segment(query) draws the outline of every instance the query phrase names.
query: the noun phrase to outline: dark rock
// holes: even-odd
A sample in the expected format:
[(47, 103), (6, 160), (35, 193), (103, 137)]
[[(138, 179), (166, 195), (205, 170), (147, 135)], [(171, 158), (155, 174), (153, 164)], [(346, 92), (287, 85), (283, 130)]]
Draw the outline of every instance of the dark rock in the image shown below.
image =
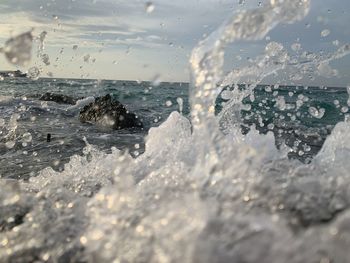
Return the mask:
[(104, 126), (112, 127), (114, 129), (118, 129), (131, 128), (135, 127), (142, 128), (143, 126), (142, 121), (138, 120), (135, 114), (128, 112), (126, 108), (119, 101), (115, 100), (108, 94), (107, 96), (101, 97), (96, 98), (95, 102), (89, 104), (84, 107), (80, 112), (79, 118), (81, 122), (94, 122)]
[(21, 70), (17, 70), (15, 71), (0, 71), (0, 76), (5, 78), (9, 77), (7, 78), (16, 78), (27, 77), (27, 74), (20, 71)]
[(39, 100), (46, 101), (52, 101), (61, 104), (68, 104), (75, 105), (77, 100), (76, 99), (66, 95), (61, 94), (57, 94), (48, 92), (44, 94), (39, 98)]

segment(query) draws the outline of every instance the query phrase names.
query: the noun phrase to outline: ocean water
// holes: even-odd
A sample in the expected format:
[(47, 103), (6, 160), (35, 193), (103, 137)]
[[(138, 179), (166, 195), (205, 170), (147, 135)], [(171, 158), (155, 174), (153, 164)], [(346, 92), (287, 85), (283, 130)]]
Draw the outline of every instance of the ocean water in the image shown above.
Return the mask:
[[(6, 79), (0, 82), (0, 92), (1, 126), (0, 149), (2, 157), (0, 161), (0, 173), (3, 178), (27, 179), (47, 167), (51, 167), (57, 170), (62, 170), (64, 165), (73, 154), (82, 154), (87, 141), (102, 150), (108, 152), (114, 147), (127, 151), (135, 157), (144, 151), (144, 138), (150, 128), (158, 125), (166, 119), (172, 111), (181, 109), (184, 115), (189, 115), (188, 92), (188, 83), (164, 83), (155, 86), (148, 82), (137, 83), (136, 81), (112, 81), (55, 79), (42, 79), (34, 81), (26, 78)], [(79, 112), (86, 103), (79, 106), (40, 101), (39, 97), (47, 92), (66, 95), (79, 99), (89, 99), (110, 94), (125, 105), (127, 109), (136, 114), (144, 124), (144, 129), (131, 129), (116, 131), (109, 128), (88, 124), (82, 124), (79, 120)], [(48, 132), (52, 138), (49, 144), (46, 139)], [(179, 106), (178, 99), (182, 99)], [(11, 127), (11, 122), (15, 122)]]
[[(328, 176), (304, 179), (309, 168), (302, 163), (312, 163), (336, 125), (341, 125), (347, 115), (347, 88), (279, 86), (260, 85), (255, 88), (253, 95), (243, 99), (244, 109), (240, 113), (242, 120), (240, 132), (247, 144), (264, 152), (261, 156), (233, 141), (224, 141), (231, 144), (224, 158), (230, 160), (241, 169), (245, 162), (262, 162), (264, 178), (258, 190), (254, 189), (258, 179), (246, 168), (238, 173), (229, 172), (230, 178), (205, 178), (181, 178), (196, 161), (192, 146), (199, 142), (192, 141), (189, 104), (189, 83), (162, 83), (155, 86), (148, 82), (55, 79), (6, 79), (1, 82), (1, 157), (0, 164), (2, 204), (0, 230), (3, 239), (0, 252), (6, 256), (4, 262), (31, 262), (35, 259), (51, 262), (57, 259), (61, 262), (111, 262), (116, 257), (125, 258), (127, 262), (147, 262), (152, 257), (146, 243), (157, 234), (181, 240), (166, 245), (170, 249), (174, 244), (181, 245), (174, 261), (179, 262), (183, 260), (180, 252), (188, 242), (195, 242), (191, 236), (193, 231), (208, 238), (208, 242), (230, 242), (240, 238), (236, 224), (248, 230), (249, 235), (258, 235), (250, 242), (262, 242), (268, 236), (268, 242), (284, 239), (308, 226), (330, 220), (346, 207), (338, 188), (332, 191), (333, 179), (326, 183), (318, 180)], [(144, 129), (128, 129), (116, 131), (108, 128), (79, 122), (78, 115), (84, 104), (71, 105), (40, 101), (39, 97), (47, 91), (82, 99), (111, 94), (139, 117), (144, 124)], [(203, 221), (206, 217), (199, 201), (213, 202), (212, 198), (223, 205), (236, 207), (238, 199), (249, 206), (240, 208), (245, 215), (254, 206), (269, 206), (261, 209), (281, 211), (290, 217), (283, 229), (274, 229), (273, 225), (280, 215), (274, 211), (272, 219), (261, 212), (253, 216), (259, 218), (252, 226), (242, 218), (224, 214), (225, 220), (234, 221), (228, 241), (221, 241), (221, 230), (211, 230), (225, 226), (225, 222)], [(216, 99), (216, 117), (229, 101), (229, 94), (234, 88), (225, 86)], [(194, 255), (201, 262), (206, 244), (198, 243)], [(289, 172), (298, 177), (301, 169), (302, 176), (297, 184), (283, 185), (290, 180)], [(255, 186), (249, 185), (248, 191), (241, 185), (242, 175), (253, 180)], [(166, 210), (160, 214), (152, 210), (162, 206), (162, 202), (166, 202)], [(179, 174), (171, 174), (169, 159), (175, 161), (170, 165), (179, 169)], [(130, 192), (132, 181), (144, 189)], [(266, 195), (267, 204), (260, 204), (258, 193)], [(196, 204), (184, 205), (179, 203), (195, 200)], [(291, 207), (284, 211), (284, 202), (291, 203)], [(97, 252), (107, 246), (108, 254)], [(46, 136), (49, 132), (53, 139), (47, 143)], [(187, 225), (178, 235), (177, 227)], [(122, 252), (113, 252), (113, 246), (120, 248)], [(246, 245), (237, 241), (239, 250)], [(218, 126), (221, 136), (227, 132)], [(199, 186), (203, 187), (198, 197), (196, 193)], [(138, 198), (146, 199), (139, 204), (135, 203)], [(136, 218), (144, 216), (142, 225)], [(309, 108), (314, 108), (322, 113), (317, 114)], [(43, 233), (44, 229), (49, 229), (52, 234)], [(52, 222), (48, 221), (51, 216), (57, 218)], [(237, 161), (235, 154), (243, 154)], [(11, 247), (13, 252), (9, 253), (6, 247)], [(226, 149), (222, 142), (215, 142)], [(331, 200), (325, 200), (327, 196), (333, 196)], [(208, 262), (214, 262), (208, 254)], [(240, 85), (239, 89), (244, 90), (245, 85)], [(231, 146), (239, 147), (233, 152)], [(157, 232), (164, 228), (166, 233)], [(156, 201), (155, 206), (147, 206)], [(191, 256), (187, 261), (195, 260)], [(289, 234), (288, 228), (294, 229)], [(255, 205), (253, 199), (259, 200)]]
[[(246, 68), (236, 69), (225, 75), (223, 71), (225, 47), (240, 40), (251, 41), (264, 38), (276, 25), (302, 20), (309, 11), (311, 1), (268, 1), (261, 8), (242, 11), (231, 18), (194, 48), (190, 60), (192, 79), (191, 85), (164, 83), (151, 89), (149, 83), (132, 83), (113, 82), (50, 80), (3, 82), (1, 108), (4, 118), (2, 122), (2, 145), (0, 191), (0, 262), (212, 262), (278, 263), (327, 262), (348, 263), (350, 256), (350, 179), (349, 175), (350, 141), (350, 124), (348, 116), (349, 96), (346, 88), (261, 85), (263, 79), (288, 67), (298, 72), (316, 72), (320, 65), (349, 54), (350, 48), (346, 43), (332, 54), (315, 56), (305, 63), (289, 56), (281, 43), (268, 42), (264, 54), (259, 56)], [(68, 110), (68, 106), (38, 102), (38, 94), (48, 90), (83, 98), (112, 93), (145, 122), (145, 130), (108, 131), (100, 127), (79, 124), (77, 120), (78, 105)], [(47, 132), (53, 133), (52, 145), (45, 142)], [(182, 111), (178, 112), (177, 98), (183, 99)], [(249, 85), (240, 85), (245, 77), (250, 77)], [(52, 159), (59, 162), (54, 168), (51, 164)], [(40, 154), (42, 159), (31, 161)], [(24, 167), (17, 168), (16, 161)]]
[[(150, 128), (158, 126), (167, 119), (171, 112), (181, 110), (182, 114), (190, 120), (189, 99), (189, 83), (162, 83), (155, 85), (149, 82), (95, 80), (41, 79), (34, 81), (29, 79), (13, 78), (0, 81), (1, 93), (0, 107), (2, 119), (0, 147), (2, 157), (0, 163), (0, 174), (2, 178), (27, 179), (38, 174), (43, 168), (50, 167), (58, 171), (64, 170), (64, 166), (74, 154), (82, 155), (87, 141), (102, 151), (109, 153), (112, 147), (129, 152), (132, 156), (136, 157), (144, 152), (144, 140)], [(347, 88), (317, 87), (308, 87), (259, 85), (254, 92), (254, 99), (246, 97), (243, 103), (250, 109), (241, 111), (243, 122), (241, 127), (242, 133), (246, 133), (252, 128), (264, 134), (270, 131), (274, 133), (276, 147), (286, 143), (291, 149), (288, 157), (298, 159), (303, 162), (309, 162), (318, 152), (336, 124), (343, 121), (347, 110)], [(138, 116), (144, 124), (144, 129), (127, 129), (118, 131), (105, 127), (81, 123), (78, 118), (79, 112), (86, 103), (75, 105), (61, 104), (39, 100), (40, 96), (48, 92), (65, 95), (78, 99), (89, 99), (110, 94)], [(216, 114), (219, 114), (226, 102), (225, 95), (230, 88), (225, 87), (216, 100)], [(322, 116), (317, 116), (309, 108), (322, 111)], [(46, 142), (47, 134), (51, 134), (52, 141)], [(279, 98), (284, 99), (284, 104), (280, 105)]]

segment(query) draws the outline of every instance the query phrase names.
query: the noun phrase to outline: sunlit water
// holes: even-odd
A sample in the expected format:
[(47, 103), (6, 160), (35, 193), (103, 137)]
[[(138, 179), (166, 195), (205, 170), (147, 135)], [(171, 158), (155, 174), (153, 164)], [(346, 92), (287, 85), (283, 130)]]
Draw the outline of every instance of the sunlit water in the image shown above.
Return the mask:
[[(157, 87), (148, 82), (139, 83), (127, 81), (67, 80), (63, 79), (55, 80), (43, 79), (35, 81), (17, 78), (19, 79), (6, 79), (0, 82), (0, 98), (1, 121), (0, 150), (3, 157), (0, 161), (0, 173), (2, 177), (9, 178), (24, 179), (34, 175), (39, 171), (49, 166), (57, 170), (62, 170), (64, 165), (73, 154), (82, 154), (82, 149), (86, 146), (84, 138), (90, 143), (107, 152), (113, 147), (129, 151), (132, 155), (136, 156), (144, 151), (144, 138), (150, 127), (157, 126), (167, 118), (172, 111), (181, 109), (177, 100), (182, 99), (183, 103), (181, 107), (185, 115), (189, 115), (188, 94), (188, 83), (163, 83)], [(131, 129), (114, 131), (109, 128), (88, 124), (81, 124), (78, 115), (84, 104), (70, 105), (43, 101), (39, 100), (40, 96), (47, 92), (66, 95), (76, 99), (88, 99), (109, 94), (124, 104), (128, 110), (137, 114), (144, 125), (144, 129)], [(11, 132), (11, 120), (15, 120), (15, 130)], [(51, 134), (51, 142), (47, 142), (47, 133)]]
[[(339, 99), (340, 111), (336, 103), (327, 102), (328, 96), (344, 96), (345, 90), (333, 89), (310, 94), (308, 89), (300, 92), (312, 102), (300, 98), (291, 101), (293, 96), (277, 96), (273, 111), (278, 114), (269, 129), (282, 124), (274, 122), (286, 115), (301, 129), (316, 128), (316, 134), (321, 133), (317, 123), (324, 122), (332, 132), (327, 138), (320, 151), (309, 164), (287, 158), (290, 148), (282, 144), (277, 150), (273, 133), (260, 134), (254, 129), (244, 136), (240, 129), (250, 121), (243, 118), (249, 108), (243, 100), (259, 90), (254, 88), (265, 76), (282, 69), (287, 57), (280, 45), (273, 43), (268, 45), (266, 54), (256, 59), (264, 66), (240, 70), (222, 77), (224, 49), (228, 44), (240, 39), (253, 40), (263, 38), (268, 31), (279, 24), (301, 20), (308, 12), (310, 1), (271, 1), (261, 9), (247, 11), (236, 15), (194, 49), (191, 60), (193, 82), (190, 89), (191, 121), (175, 111), (157, 128), (149, 129), (145, 142), (145, 152), (137, 158), (114, 148), (110, 154), (87, 142), (82, 156), (74, 155), (61, 173), (48, 168), (24, 182), (2, 179), (0, 183), (0, 256), (4, 262), (252, 262), (348, 262), (350, 239), (350, 215), (348, 211), (350, 200), (349, 156), (350, 128), (348, 121), (336, 123), (344, 118), (344, 100)], [(225, 94), (226, 103), (220, 113), (215, 114), (215, 102), (221, 91), (220, 85), (237, 85), (242, 77), (250, 74), (257, 76), (253, 84), (242, 90), (235, 88), (231, 94)], [(250, 113), (263, 119), (257, 123), (264, 123), (264, 115), (271, 116), (266, 109), (266, 114), (257, 113), (259, 105)], [(292, 109), (291, 103), (301, 108), (289, 116)], [(306, 118), (314, 121), (309, 125), (301, 122)], [(339, 53), (344, 54), (350, 49), (345, 46)], [(315, 60), (314, 64), (326, 62)], [(295, 87), (291, 92), (299, 93)]]

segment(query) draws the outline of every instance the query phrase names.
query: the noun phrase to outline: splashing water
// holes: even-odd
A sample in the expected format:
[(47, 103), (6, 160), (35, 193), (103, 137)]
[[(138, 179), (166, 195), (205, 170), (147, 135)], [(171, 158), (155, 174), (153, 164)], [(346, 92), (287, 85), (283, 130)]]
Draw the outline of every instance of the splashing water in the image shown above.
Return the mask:
[(24, 33), (10, 39), (6, 41), (5, 45), (0, 51), (4, 53), (7, 60), (11, 63), (15, 65), (23, 66), (27, 64), (28, 64), (31, 59), (32, 43), (33, 40), (32, 31), (31, 31)]
[[(286, 159), (287, 149), (275, 149), (273, 134), (261, 135), (253, 129), (244, 137), (232, 127), (231, 132), (224, 136), (219, 130), (218, 120), (214, 116), (215, 97), (219, 94), (217, 84), (223, 81), (222, 72), (224, 49), (229, 43), (242, 39), (253, 40), (260, 39), (279, 23), (287, 23), (302, 19), (308, 12), (310, 1), (280, 0), (271, 0), (268, 4), (255, 10), (245, 11), (236, 15), (195, 48), (191, 58), (193, 84), (192, 91), (192, 123), (177, 112), (173, 112), (161, 126), (150, 130), (146, 143), (146, 152), (136, 159), (115, 149), (109, 154), (101, 153), (86, 141), (84, 156), (73, 156), (61, 174), (48, 168), (26, 182), (0, 180), (0, 258), (5, 262), (238, 262), (293, 262), (346, 262), (350, 256), (348, 249), (350, 237), (349, 191), (350, 181), (347, 162), (349, 158), (350, 126), (348, 121), (338, 124), (324, 145), (323, 149), (309, 166)], [(284, 62), (287, 58), (283, 48), (277, 43), (272, 43), (266, 50), (267, 56)], [(229, 104), (233, 112), (239, 112), (243, 95), (236, 91)], [(262, 71), (258, 79), (280, 68), (280, 64)], [(263, 57), (264, 65), (269, 65), (269, 58)], [(237, 78), (229, 77), (234, 85), (241, 75)], [(234, 121), (240, 122), (238, 114), (232, 117)]]

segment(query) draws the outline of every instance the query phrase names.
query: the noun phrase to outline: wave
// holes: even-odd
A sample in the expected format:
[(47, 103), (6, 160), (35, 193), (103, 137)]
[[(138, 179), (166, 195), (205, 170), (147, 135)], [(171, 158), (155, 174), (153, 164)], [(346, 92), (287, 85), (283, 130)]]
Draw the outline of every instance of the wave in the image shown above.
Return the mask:
[[(99, 151), (87, 142), (83, 156), (74, 155), (61, 173), (48, 168), (26, 182), (7, 180), (0, 180), (0, 229), (1, 233), (0, 256), (6, 262), (16, 261), (29, 262), (36, 260), (52, 261), (121, 262), (271, 262), (346, 262), (350, 256), (348, 249), (350, 237), (349, 188), (350, 184), (347, 161), (350, 157), (350, 121), (346, 120), (336, 125), (320, 152), (310, 164), (303, 164), (296, 160), (287, 160), (288, 146), (275, 147), (274, 135), (270, 132), (263, 136), (254, 129), (244, 136), (240, 131), (242, 102), (247, 93), (237, 89), (235, 96), (222, 110), (228, 114), (215, 117), (214, 102), (219, 92), (216, 84), (221, 81), (220, 75), (224, 48), (229, 42), (242, 39), (252, 40), (262, 38), (279, 23), (301, 20), (308, 12), (310, 1), (270, 1), (262, 8), (245, 11), (236, 15), (205, 40), (193, 51), (191, 60), (194, 79), (192, 90), (192, 122), (177, 112), (173, 112), (165, 122), (156, 128), (151, 128), (146, 139), (146, 151), (136, 159), (116, 149), (109, 154)], [(263, 76), (277, 71), (280, 67), (268, 60), (264, 60), (267, 68), (257, 72)], [(217, 118), (230, 118), (232, 125), (227, 125), (224, 135), (220, 130)], [(225, 77), (226, 81), (233, 79), (231, 75)]]

